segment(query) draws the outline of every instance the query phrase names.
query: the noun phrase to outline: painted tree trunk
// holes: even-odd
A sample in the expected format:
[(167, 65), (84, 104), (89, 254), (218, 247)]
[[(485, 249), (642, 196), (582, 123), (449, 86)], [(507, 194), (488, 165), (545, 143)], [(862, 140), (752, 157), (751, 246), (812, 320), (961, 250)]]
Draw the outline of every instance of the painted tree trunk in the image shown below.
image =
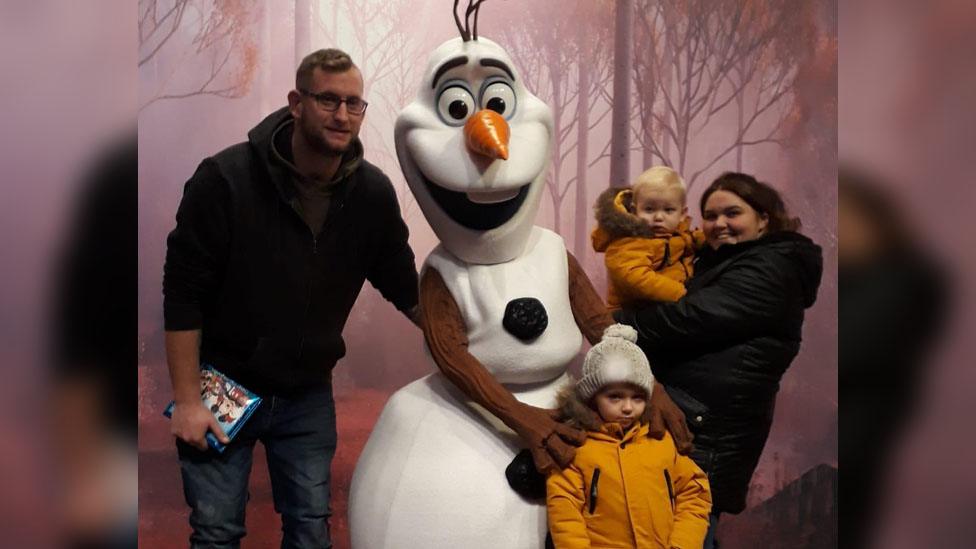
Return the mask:
[(562, 187), (562, 161), (563, 143), (561, 138), (563, 125), (563, 109), (562, 96), (560, 84), (561, 76), (557, 71), (557, 67), (554, 63), (549, 70), (552, 79), (553, 99), (553, 117), (556, 134), (552, 140), (551, 162), (553, 166), (552, 171), (552, 179), (549, 183), (548, 189), (552, 198), (553, 216), (553, 230), (563, 236), (561, 224), (561, 211), (564, 195), (561, 191)]
[(587, 195), (587, 175), (589, 119), (590, 67), (589, 56), (583, 55), (580, 60), (578, 75), (577, 124), (577, 154), (576, 171), (577, 175), (576, 184), (575, 208), (574, 253), (581, 264), (585, 264), (585, 256), (588, 250), (589, 202)]
[(655, 138), (653, 130), (653, 120), (650, 119), (646, 121), (646, 129), (643, 129), (645, 135), (644, 139), (649, 143), (642, 148), (642, 157), (641, 172), (654, 165), (655, 157), (652, 146), (650, 144)]
[[(673, 71), (672, 64), (673, 60), (671, 48), (664, 47), (662, 67), (664, 69), (655, 75), (660, 81), (660, 89), (663, 90), (662, 94), (672, 94)], [(658, 130), (661, 136), (661, 145), (660, 145), (664, 163), (670, 167), (674, 168), (671, 158), (671, 147), (673, 140), (667, 132), (665, 126), (667, 121), (672, 119), (670, 113), (664, 108), (662, 115), (664, 122), (659, 122)]]
[(630, 86), (632, 67), (632, 47), (633, 29), (632, 24), (633, 0), (617, 0), (616, 5), (614, 52), (613, 108), (611, 126), (610, 171), (610, 186), (625, 186), (629, 179), (630, 125), (631, 107)]
[(744, 119), (744, 99), (745, 90), (743, 90), (736, 98), (738, 122), (737, 133), (739, 143), (736, 148), (736, 171), (742, 173), (743, 155), (743, 146), (741, 142), (744, 137), (743, 135)]

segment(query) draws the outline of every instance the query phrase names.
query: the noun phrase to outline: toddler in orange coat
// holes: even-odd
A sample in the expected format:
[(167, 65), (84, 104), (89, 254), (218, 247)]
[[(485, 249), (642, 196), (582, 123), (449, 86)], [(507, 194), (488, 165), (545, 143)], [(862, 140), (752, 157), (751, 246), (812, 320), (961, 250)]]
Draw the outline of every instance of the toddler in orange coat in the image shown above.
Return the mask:
[(678, 453), (670, 434), (666, 433), (659, 440), (650, 436), (644, 411), (654, 382), (647, 359), (635, 343), (638, 333), (629, 326), (616, 324), (607, 328), (601, 341), (588, 352), (584, 361), (582, 379), (564, 389), (559, 398), (561, 415), (570, 423), (587, 431), (587, 439), (577, 451), (571, 466), (548, 476), (546, 495), (550, 533), (556, 549), (577, 549), (606, 547), (642, 549), (660, 548), (698, 549), (702, 547), (708, 527), (711, 498), (707, 476), (691, 459)]
[(661, 301), (676, 301), (685, 294), (684, 282), (692, 275), (692, 263), (696, 249), (705, 242), (701, 231), (690, 231), (687, 213), (685, 184), (679, 174), (669, 167), (656, 166), (642, 173), (631, 188), (609, 188), (601, 194), (595, 207), (598, 225), (591, 236), (594, 249), (605, 254), (609, 286), (607, 301), (610, 308), (615, 309), (638, 300)]

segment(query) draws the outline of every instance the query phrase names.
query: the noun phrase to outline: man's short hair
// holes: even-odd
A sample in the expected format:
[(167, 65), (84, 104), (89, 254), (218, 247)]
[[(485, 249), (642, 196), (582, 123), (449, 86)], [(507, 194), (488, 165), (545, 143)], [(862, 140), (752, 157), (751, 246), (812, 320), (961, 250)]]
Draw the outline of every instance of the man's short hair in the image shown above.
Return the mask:
[(312, 77), (315, 67), (330, 73), (343, 73), (356, 66), (348, 54), (341, 50), (333, 48), (328, 49), (320, 49), (306, 56), (302, 61), (296, 73), (296, 87), (299, 89), (307, 89), (311, 85)]

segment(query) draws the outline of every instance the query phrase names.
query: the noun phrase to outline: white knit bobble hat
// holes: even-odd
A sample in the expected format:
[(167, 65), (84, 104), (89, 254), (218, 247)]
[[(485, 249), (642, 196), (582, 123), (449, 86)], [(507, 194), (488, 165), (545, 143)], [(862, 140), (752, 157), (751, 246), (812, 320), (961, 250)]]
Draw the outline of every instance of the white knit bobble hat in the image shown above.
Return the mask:
[(635, 344), (638, 334), (634, 328), (621, 324), (614, 324), (605, 329), (601, 341), (592, 347), (585, 357), (582, 369), (582, 378), (576, 383), (576, 390), (582, 401), (587, 401), (603, 387), (611, 383), (626, 382), (645, 389), (650, 396), (654, 380), (648, 360), (640, 348)]

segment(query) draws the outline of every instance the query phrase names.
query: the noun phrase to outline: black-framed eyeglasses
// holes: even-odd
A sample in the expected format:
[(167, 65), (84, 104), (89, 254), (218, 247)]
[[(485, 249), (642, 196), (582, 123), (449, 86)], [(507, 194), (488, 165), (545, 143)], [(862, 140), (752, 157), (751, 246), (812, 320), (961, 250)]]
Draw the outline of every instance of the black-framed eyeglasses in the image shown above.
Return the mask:
[(365, 113), (368, 103), (360, 98), (356, 97), (349, 97), (343, 98), (330, 92), (314, 93), (304, 89), (297, 90), (302, 94), (313, 98), (324, 110), (332, 112), (337, 111), (342, 103), (346, 104), (347, 113), (354, 115), (361, 115)]

